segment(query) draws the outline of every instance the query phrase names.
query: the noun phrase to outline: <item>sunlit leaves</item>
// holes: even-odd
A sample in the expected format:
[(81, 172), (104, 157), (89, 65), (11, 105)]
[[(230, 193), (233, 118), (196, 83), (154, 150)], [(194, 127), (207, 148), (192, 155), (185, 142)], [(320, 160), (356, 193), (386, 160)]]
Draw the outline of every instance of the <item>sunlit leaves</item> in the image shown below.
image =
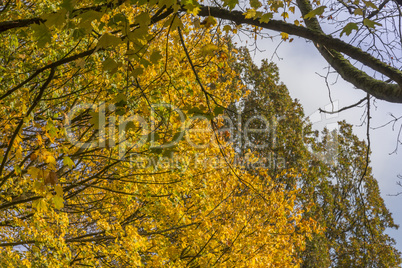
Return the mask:
[(56, 209), (62, 209), (64, 206), (63, 202), (64, 202), (63, 198), (58, 195), (54, 195), (56, 196), (53, 196), (52, 200)]
[(245, 12), (245, 17), (246, 19), (253, 18), (256, 16), (256, 10), (254, 9), (248, 9), (246, 13)]
[(47, 151), (43, 151), (41, 157), (43, 158), (45, 162), (49, 164), (56, 165), (56, 160), (54, 156), (51, 152)]
[[(301, 175), (292, 169), (284, 169), (271, 178), (269, 169), (248, 166), (258, 162), (259, 156), (250, 152), (240, 155), (229, 141), (232, 133), (218, 130), (225, 127), (227, 107), (250, 94), (238, 76), (249, 69), (235, 70), (232, 63), (238, 60), (236, 51), (226, 38), (242, 27), (234, 24), (222, 25), (214, 16), (194, 17), (200, 10), (199, 2), (188, 0), (179, 4), (174, 1), (65, 1), (61, 3), (42, 2), (38, 5), (32, 1), (35, 11), (46, 22), (30, 26), (32, 31), (9, 31), (18, 36), (4, 43), (4, 63), (11, 62), (2, 69), (3, 92), (17, 85), (29, 75), (46, 69), (5, 99), (6, 110), (0, 112), (3, 124), (0, 129), (3, 148), (7, 148), (9, 139), (19, 120), (33, 103), (47, 77), (49, 67), (58, 64), (53, 78), (44, 90), (33, 112), (23, 120), (23, 130), (18, 134), (6, 163), (5, 172), (9, 178), (1, 190), (3, 224), (0, 229), (4, 243), (21, 242), (28, 250), (21, 252), (10, 248), (6, 255), (32, 260), (34, 267), (54, 267), (54, 263), (66, 266), (144, 266), (161, 267), (169, 263), (172, 267), (201, 266), (266, 266), (285, 267), (300, 263), (299, 252), (304, 246), (307, 234), (321, 232), (315, 222), (304, 215), (309, 210), (297, 201), (298, 189), (293, 185), (286, 185), (278, 180), (297, 180)], [(289, 2), (251, 0), (245, 17), (265, 24), (274, 18), (288, 19), (295, 9)], [(292, 144), (297, 138), (287, 137), (286, 145), (290, 155), (302, 148)], [(270, 79), (266, 79), (269, 91), (286, 98)], [(235, 9), (240, 2), (229, 0), (222, 3), (227, 9)], [(282, 32), (279, 37), (290, 42), (288, 33)], [(261, 29), (254, 26), (255, 39)], [(296, 123), (286, 130), (296, 131)], [(322, 15), (319, 8), (312, 16)]]
[(216, 52), (220, 49), (217, 46), (211, 43), (209, 44), (204, 45), (201, 49), (201, 55), (206, 56), (211, 55), (209, 56), (213, 56), (215, 52)]
[(72, 168), (74, 165), (75, 167), (75, 165), (71, 158), (67, 156), (66, 155), (63, 159), (63, 161), (64, 165), (69, 166), (67, 167)]
[(187, 10), (189, 14), (197, 15), (199, 11), (200, 10), (198, 1), (192, 0), (186, 0), (181, 4), (184, 4), (184, 6)]
[(47, 210), (47, 205), (46, 201), (42, 198), (34, 201), (33, 200), (32, 207), (36, 209), (37, 211), (42, 212), (46, 210)]

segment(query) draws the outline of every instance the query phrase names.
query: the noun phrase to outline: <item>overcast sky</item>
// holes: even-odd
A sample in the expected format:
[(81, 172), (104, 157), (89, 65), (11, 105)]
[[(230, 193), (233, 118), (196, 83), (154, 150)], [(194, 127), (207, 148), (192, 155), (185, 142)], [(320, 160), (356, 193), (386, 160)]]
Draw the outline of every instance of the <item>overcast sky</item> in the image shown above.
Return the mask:
[[(330, 126), (339, 120), (345, 120), (354, 125), (354, 133), (360, 138), (366, 140), (366, 125), (358, 127), (361, 123), (364, 108), (357, 108), (341, 113), (337, 116), (327, 117), (316, 114), (317, 110), (330, 104), (327, 87), (324, 79), (315, 73), (326, 75), (328, 65), (320, 55), (311, 42), (307, 42), (303, 39), (297, 38), (291, 43), (282, 43), (276, 51), (280, 59), (276, 55), (272, 56), (280, 40), (276, 40), (264, 39), (258, 43), (259, 49), (264, 51), (255, 53), (254, 59), (257, 64), (264, 58), (271, 59), (278, 65), (281, 80), (289, 90), (292, 98), (297, 98), (303, 106), (306, 116), (314, 114), (314, 127), (321, 129), (326, 125)], [(371, 131), (371, 147), (372, 151), (371, 160), (374, 176), (378, 181), (382, 196), (388, 209), (392, 212), (395, 222), (401, 226), (400, 230), (389, 230), (387, 233), (396, 240), (398, 249), (402, 252), (402, 208), (400, 204), (402, 200), (402, 196), (390, 196), (402, 190), (396, 183), (398, 180), (397, 175), (402, 173), (402, 146), (397, 154), (390, 155), (395, 149), (399, 125), (392, 132), (392, 125), (379, 129)], [(366, 96), (363, 91), (356, 89), (349, 83), (345, 82), (339, 77), (336, 84), (331, 86), (332, 100), (339, 103), (339, 108), (353, 104)], [(372, 116), (371, 127), (379, 126), (391, 120), (390, 112), (396, 116), (402, 116), (402, 105), (393, 104), (377, 100), (376, 107), (372, 107)], [(336, 78), (335, 74), (329, 82), (334, 82)]]

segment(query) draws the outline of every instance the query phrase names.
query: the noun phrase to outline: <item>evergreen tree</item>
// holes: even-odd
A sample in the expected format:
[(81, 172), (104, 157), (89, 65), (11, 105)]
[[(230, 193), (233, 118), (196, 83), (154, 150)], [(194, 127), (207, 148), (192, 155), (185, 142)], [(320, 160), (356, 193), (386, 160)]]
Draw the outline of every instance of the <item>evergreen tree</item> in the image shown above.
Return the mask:
[[(395, 247), (395, 241), (385, 233), (387, 228), (398, 228), (380, 195), (378, 184), (367, 161), (367, 144), (352, 133), (352, 126), (344, 122), (339, 122), (339, 131), (330, 131), (325, 129), (320, 133), (312, 130), (312, 126), (304, 116), (303, 110), (299, 103), (291, 98), (286, 87), (279, 81), (278, 68), (271, 62), (263, 60), (260, 67), (254, 64), (247, 49), (242, 47), (239, 59), (234, 66), (241, 74), (241, 80), (245, 86), (243, 90), (249, 94), (237, 103), (232, 105), (228, 114), (238, 127), (235, 132), (234, 145), (243, 157), (248, 152), (253, 152), (268, 169), (268, 173), (278, 183), (284, 183), (289, 189), (297, 185), (301, 188), (297, 199), (302, 201), (305, 210), (304, 217), (314, 219), (324, 228), (324, 232), (312, 235), (307, 244), (306, 250), (300, 252), (303, 262), (302, 267), (397, 267), (401, 262), (400, 254)], [(293, 170), (299, 175), (295, 177), (289, 176), (283, 170)], [(264, 130), (251, 132), (250, 128)]]

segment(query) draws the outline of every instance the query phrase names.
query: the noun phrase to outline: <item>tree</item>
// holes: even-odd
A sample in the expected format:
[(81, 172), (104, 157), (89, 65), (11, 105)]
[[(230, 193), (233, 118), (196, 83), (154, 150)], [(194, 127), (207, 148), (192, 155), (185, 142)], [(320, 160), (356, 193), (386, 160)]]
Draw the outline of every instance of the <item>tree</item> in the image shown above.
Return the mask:
[[(228, 65), (235, 58), (235, 51), (228, 47), (220, 31), (212, 31), (206, 27), (193, 28), (190, 17), (172, 17), (167, 22), (150, 18), (146, 8), (133, 9), (131, 5), (103, 5), (104, 12), (82, 7), (78, 13), (65, 0), (61, 10), (43, 23), (32, 25), (33, 33), (19, 28), (3, 33), (2, 76), (0, 91), (2, 97), (0, 147), (2, 151), (0, 171), (0, 265), (7, 267), (40, 267), (97, 266), (129, 267), (142, 266), (199, 267), (218, 266), (261, 267), (267, 265), (290, 267), (301, 263), (299, 253), (306, 244), (305, 238), (322, 231), (312, 218), (301, 218), (302, 210), (300, 202), (296, 200), (297, 188), (287, 189), (273, 181), (263, 168), (250, 173), (238, 164), (228, 164), (224, 156), (235, 154), (232, 148), (225, 146), (225, 141), (211, 131), (199, 136), (197, 130), (208, 124), (216, 130), (223, 124), (216, 117), (242, 94), (240, 84), (232, 91), (227, 90), (237, 75)], [(130, 33), (127, 27), (135, 21), (141, 24), (152, 21), (156, 26), (145, 31), (140, 27)], [(53, 2), (34, 4), (37, 12), (52, 12)], [(10, 4), (6, 9), (10, 17), (17, 7)], [(284, 176), (295, 176), (292, 170), (284, 170)], [(128, 40), (115, 36), (119, 33), (127, 35)], [(28, 4), (19, 2), (21, 11)], [(213, 86), (214, 95), (207, 93)], [(175, 24), (181, 30), (173, 31)], [(167, 15), (159, 12), (155, 17)]]
[[(356, 137), (352, 132), (352, 126), (343, 122), (339, 122), (339, 131), (329, 131), (325, 128), (321, 134), (313, 131), (309, 122), (305, 120), (302, 108), (297, 102), (291, 99), (285, 86), (279, 82), (278, 69), (273, 63), (264, 60), (259, 68), (254, 64), (247, 49), (242, 48), (238, 60), (233, 67), (241, 72), (242, 81), (246, 86), (243, 90), (249, 93), (231, 108), (235, 112), (228, 112), (235, 125), (243, 125), (252, 122), (250, 129), (266, 130), (253, 132), (236, 131), (235, 147), (241, 147), (239, 153), (243, 155), (245, 151), (255, 153), (259, 159), (268, 159), (264, 164), (269, 167), (268, 174), (278, 182), (291, 188), (297, 185), (301, 188), (297, 198), (301, 200), (307, 212), (303, 215), (317, 220), (324, 229), (322, 233), (315, 234), (312, 239), (307, 240), (307, 248), (301, 254), (303, 260), (302, 267), (397, 267), (401, 262), (400, 254), (395, 247), (395, 241), (384, 232), (388, 228), (399, 228), (394, 222), (381, 197), (377, 182), (371, 173), (371, 168), (366, 158), (369, 154), (367, 144)], [(291, 178), (282, 176), (282, 169), (293, 169), (299, 176)]]

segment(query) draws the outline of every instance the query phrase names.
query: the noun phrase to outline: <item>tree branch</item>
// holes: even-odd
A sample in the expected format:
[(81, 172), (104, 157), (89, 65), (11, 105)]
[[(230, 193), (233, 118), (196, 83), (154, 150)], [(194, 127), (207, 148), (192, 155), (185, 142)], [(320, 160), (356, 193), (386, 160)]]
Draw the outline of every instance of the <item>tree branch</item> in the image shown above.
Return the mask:
[[(276, 20), (271, 20), (265, 23), (252, 19), (246, 19), (242, 12), (238, 11), (230, 11), (222, 8), (205, 6), (202, 6), (198, 16), (213, 16), (217, 18), (233, 21), (238, 24), (246, 24), (260, 27), (271, 30), (284, 32), (310, 40), (317, 44), (317, 48), (324, 57), (339, 74), (347, 81), (359, 88), (379, 99), (397, 103), (402, 103), (402, 73), (401, 71), (386, 64), (368, 53), (341, 40), (325, 34), (319, 29), (312, 26), (314, 19), (305, 21), (308, 28), (299, 26)], [(349, 61), (344, 58), (341, 53), (343, 53), (348, 56), (392, 79), (398, 84), (390, 84), (380, 80), (375, 79), (352, 65)], [(302, 12), (304, 3), (298, 5)]]
[[(14, 141), (18, 134), (21, 129), (24, 122), (24, 118), (28, 116), (34, 109), (38, 104), (42, 97), (45, 90), (53, 78), (55, 73), (55, 68), (51, 68), (50, 74), (49, 75), (47, 79), (40, 89), (38, 94), (33, 103), (26, 113), (24, 117), (20, 121), (11, 138), (9, 142), (9, 145), (1, 163), (0, 168), (0, 176), (2, 173), (4, 168), (7, 161), (8, 154), (9, 154), (13, 145)], [(7, 181), (7, 177), (5, 177), (0, 183), (0, 187)]]
[[(4, 32), (11, 29), (18, 28), (22, 28), (28, 26), (32, 24), (36, 24), (45, 23), (47, 19), (37, 18), (32, 18), (28, 19), (23, 19), (10, 21), (6, 21), (0, 22), (0, 33)], [(112, 8), (117, 7), (124, 3), (126, 1), (122, 0), (120, 0), (116, 2), (118, 3), (113, 3), (116, 1), (112, 1), (108, 3), (100, 5), (87, 7), (76, 9), (71, 12), (72, 16), (70, 17), (73, 18), (83, 13), (84, 12), (91, 10), (96, 11), (101, 11), (103, 7), (104, 8)]]

